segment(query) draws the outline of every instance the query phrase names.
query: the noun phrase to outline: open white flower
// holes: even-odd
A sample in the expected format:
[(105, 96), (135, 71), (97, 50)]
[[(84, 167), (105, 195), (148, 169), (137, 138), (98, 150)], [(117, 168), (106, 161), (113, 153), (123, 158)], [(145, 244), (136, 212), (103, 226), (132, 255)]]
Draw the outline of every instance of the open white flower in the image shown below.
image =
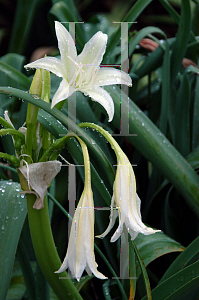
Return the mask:
[(63, 78), (57, 91), (52, 100), (52, 108), (59, 102), (67, 98), (76, 91), (80, 91), (86, 95), (90, 96), (95, 101), (101, 104), (107, 112), (109, 117), (109, 121), (112, 120), (114, 113), (114, 106), (113, 101), (108, 92), (104, 90), (101, 86), (116, 84), (123, 84), (131, 86), (132, 82), (130, 76), (125, 72), (109, 67), (104, 67), (100, 68), (100, 62), (101, 64), (105, 52), (107, 41), (107, 35), (99, 31), (86, 43), (83, 50), (80, 55), (77, 55), (75, 44), (70, 34), (62, 24), (56, 21), (55, 24), (55, 28), (58, 41), (58, 45), (61, 56), (61, 60), (54, 57), (47, 57), (39, 59), (37, 61), (27, 64), (24, 68), (40, 68), (48, 70), (58, 76)]
[(141, 219), (140, 206), (141, 202), (136, 192), (136, 183), (133, 169), (127, 157), (115, 141), (115, 151), (117, 155), (117, 167), (116, 176), (113, 188), (113, 194), (111, 204), (111, 208), (110, 221), (106, 231), (101, 235), (97, 237), (102, 238), (107, 235), (114, 225), (116, 219), (119, 214), (119, 225), (112, 237), (111, 242), (116, 241), (121, 235), (124, 224), (131, 237), (133, 241), (139, 233), (146, 235), (152, 234), (161, 230), (154, 230), (144, 225)]
[(79, 281), (81, 277), (84, 270), (85, 269), (90, 276), (93, 273), (98, 279), (107, 279), (104, 275), (97, 270), (97, 263), (95, 262), (94, 245), (94, 206), (93, 195), (91, 187), (90, 162), (86, 145), (81, 139), (77, 137), (81, 145), (84, 157), (85, 173), (85, 186), (73, 218), (69, 240), (67, 252), (64, 260), (60, 269), (56, 273), (60, 273), (64, 271), (69, 268), (73, 276)]

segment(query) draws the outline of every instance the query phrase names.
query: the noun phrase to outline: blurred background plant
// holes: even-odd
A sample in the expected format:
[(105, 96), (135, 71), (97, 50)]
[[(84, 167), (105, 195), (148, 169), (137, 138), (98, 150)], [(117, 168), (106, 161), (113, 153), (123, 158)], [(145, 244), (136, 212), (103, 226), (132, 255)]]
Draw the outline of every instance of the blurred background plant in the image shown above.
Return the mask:
[[(153, 299), (198, 299), (199, 289), (199, 268), (198, 264), (199, 252), (198, 226), (199, 208), (199, 182), (197, 172), (199, 168), (199, 105), (198, 52), (199, 48), (198, 31), (199, 2), (190, 0), (174, 1), (161, 0), (115, 1), (111, 0), (98, 2), (90, 0), (80, 1), (48, 1), (2, 0), (0, 4), (0, 85), (18, 89), (10, 89), (9, 96), (6, 89), (0, 88), (0, 114), (2, 118), (5, 110), (9, 110), (9, 115), (16, 129), (22, 126), (26, 119), (27, 101), (27, 94), (34, 71), (25, 71), (23, 65), (46, 55), (59, 55), (54, 28), (54, 19), (63, 22), (84, 21), (84, 24), (76, 24), (76, 45), (79, 52), (94, 33), (100, 30), (108, 35), (108, 44), (103, 63), (112, 64), (121, 64), (120, 26), (111, 22), (116, 21), (137, 22), (129, 26), (129, 73), (133, 80), (133, 87), (129, 89), (129, 133), (137, 136), (119, 136), (115, 137), (133, 165), (137, 182), (137, 191), (142, 203), (142, 214), (144, 223), (164, 231), (151, 236), (138, 236), (135, 240), (135, 245), (129, 243), (130, 260), (129, 265), (130, 277), (138, 277), (137, 284), (132, 280), (110, 279), (120, 275), (120, 243), (109, 244), (111, 233), (103, 240), (94, 239), (96, 244), (108, 260), (96, 253), (100, 271), (110, 278), (105, 281), (86, 276), (78, 283), (74, 280), (75, 285), (84, 299), (138, 299), (151, 298), (150, 285)], [(44, 278), (40, 281), (41, 276), (36, 261), (29, 233), (24, 196), (18, 196), (19, 180), (14, 168), (2, 161), (0, 171), (1, 182), (0, 209), (0, 267), (0, 290), (6, 299), (31, 299), (31, 289), (29, 283), (36, 281), (32, 294), (41, 299), (57, 299)], [(109, 206), (112, 193), (116, 160), (111, 148), (97, 132), (87, 129), (82, 134), (82, 138), (88, 145), (91, 156), (94, 200), (96, 207)], [(49, 210), (55, 242), (60, 258), (63, 259), (67, 247), (68, 219), (52, 199), (56, 199), (62, 207), (68, 211), (68, 170), (66, 166), (58, 175), (50, 187)], [(76, 93), (76, 124), (83, 122), (92, 122), (102, 126), (111, 133), (118, 134), (120, 129), (120, 89), (114, 86), (105, 88), (113, 98), (115, 106), (115, 115), (112, 123), (108, 123), (103, 109), (80, 93)], [(67, 133), (67, 127), (60, 118), (55, 119), (49, 110), (39, 110), (38, 121), (56, 138)], [(61, 154), (71, 163), (82, 164), (81, 152), (75, 140), (70, 140)], [(109, 211), (96, 210), (96, 235), (104, 231), (108, 223)], [(76, 179), (77, 201), (81, 196), (84, 178), (82, 168), (77, 166)], [(14, 154), (12, 139), (5, 135), (1, 140), (1, 152)], [(51, 96), (55, 93), (60, 81), (57, 77), (51, 74)], [(67, 101), (61, 112), (73, 120), (73, 115), (68, 115)], [(138, 248), (136, 264), (133, 264), (133, 247)], [(13, 197), (19, 197), (18, 205), (13, 208), (11, 204)], [(43, 106), (36, 100), (35, 105)], [(73, 129), (78, 132), (78, 125)], [(8, 243), (8, 236), (13, 238)], [(98, 149), (97, 144), (103, 152)]]

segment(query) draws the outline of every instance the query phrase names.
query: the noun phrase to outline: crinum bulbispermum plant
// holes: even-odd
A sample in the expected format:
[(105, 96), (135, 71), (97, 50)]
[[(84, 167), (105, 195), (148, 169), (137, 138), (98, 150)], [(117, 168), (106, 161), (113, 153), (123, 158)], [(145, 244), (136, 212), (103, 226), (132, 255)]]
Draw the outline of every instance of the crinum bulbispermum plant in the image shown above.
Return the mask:
[[(58, 103), (71, 95), (76, 91), (80, 91), (86, 95), (88, 95), (95, 101), (99, 102), (106, 110), (111, 121), (114, 114), (114, 107), (112, 98), (101, 86), (113, 84), (122, 84), (131, 85), (131, 79), (129, 75), (123, 72), (113, 68), (99, 68), (106, 48), (107, 36), (101, 32), (97, 32), (84, 47), (81, 54), (77, 55), (76, 47), (72, 38), (64, 26), (58, 22), (55, 22), (55, 26), (61, 58), (59, 59), (52, 57), (45, 57), (38, 60), (25, 66), (27, 68), (42, 68), (52, 72), (62, 78), (60, 85), (52, 100), (52, 107)], [(149, 234), (155, 233), (156, 231), (145, 226), (141, 221), (140, 208), (140, 200), (136, 193), (136, 189), (134, 173), (129, 161), (116, 142), (112, 139), (112, 143), (117, 146), (115, 147), (118, 160), (118, 166), (112, 199), (110, 224), (105, 232), (101, 237), (105, 236), (112, 227), (118, 214), (120, 222), (119, 226), (112, 240), (115, 241), (121, 234), (122, 229), (125, 224), (133, 240), (138, 233)], [(81, 197), (74, 217), (69, 241), (68, 250), (64, 261), (61, 267), (57, 272), (61, 272), (66, 269), (69, 268), (76, 279), (80, 279), (84, 269), (90, 274), (92, 273), (99, 278), (104, 279), (104, 275), (98, 272), (93, 254), (88, 255), (88, 248), (93, 249), (94, 245), (94, 241), (93, 237), (87, 241), (85, 235), (87, 226), (83, 226), (80, 221), (84, 219), (82, 216), (88, 213), (88, 218), (95, 213), (91, 211), (90, 205), (86, 208), (85, 202), (91, 203), (92, 193), (85, 181), (85, 188)], [(93, 228), (94, 219), (90, 217), (90, 227)], [(118, 213), (114, 209), (115, 204), (118, 209)], [(86, 174), (85, 180), (89, 181), (87, 176)], [(86, 212), (87, 208), (90, 213)], [(124, 183), (128, 183), (128, 187)]]
[[(27, 195), (28, 214), (33, 243), (38, 262), (46, 278), (52, 285), (57, 294), (61, 294), (63, 290), (57, 276), (54, 272), (61, 273), (68, 268), (76, 279), (79, 281), (85, 269), (89, 275), (93, 273), (97, 278), (106, 279), (104, 275), (98, 271), (94, 253), (94, 207), (90, 176), (88, 171), (90, 162), (87, 157), (85, 164), (85, 186), (76, 210), (72, 225), (66, 257), (61, 265), (54, 246), (48, 217), (46, 192), (51, 181), (61, 169), (61, 163), (56, 158), (64, 146), (67, 136), (54, 142), (50, 134), (43, 129), (46, 134), (41, 134), (40, 126), (37, 121), (38, 108), (31, 103), (28, 107), (26, 122), (27, 129), (25, 139), (25, 143), (19, 156), (22, 165), (18, 169), (22, 187)], [(44, 69), (52, 72), (63, 79), (52, 100), (52, 107), (67, 98), (76, 91), (80, 91), (102, 105), (106, 109), (110, 122), (114, 114), (114, 107), (112, 97), (101, 86), (116, 84), (122, 84), (131, 85), (131, 79), (129, 75), (114, 68), (101, 68), (100, 65), (106, 48), (107, 36), (101, 32), (96, 33), (85, 46), (81, 54), (77, 55), (75, 45), (69, 33), (60, 23), (55, 22), (56, 30), (61, 59), (46, 57), (27, 65), (28, 68), (38, 68), (35, 75), (35, 82), (30, 92), (46, 100), (46, 95), (44, 83), (49, 86), (43, 76)], [(117, 144), (112, 141), (117, 150), (118, 164), (111, 207), (111, 219), (108, 228), (102, 237), (112, 228), (117, 214), (120, 218), (119, 226), (112, 241), (116, 240), (121, 234), (122, 228), (126, 226), (133, 240), (139, 231), (144, 234), (156, 233), (153, 229), (147, 227), (141, 222), (140, 207), (140, 201), (136, 193), (134, 173), (127, 158)], [(66, 284), (65, 289), (73, 290), (70, 284)], [(126, 181), (131, 188), (127, 191)], [(118, 214), (114, 212), (116, 206)], [(48, 102), (50, 94), (48, 90)]]

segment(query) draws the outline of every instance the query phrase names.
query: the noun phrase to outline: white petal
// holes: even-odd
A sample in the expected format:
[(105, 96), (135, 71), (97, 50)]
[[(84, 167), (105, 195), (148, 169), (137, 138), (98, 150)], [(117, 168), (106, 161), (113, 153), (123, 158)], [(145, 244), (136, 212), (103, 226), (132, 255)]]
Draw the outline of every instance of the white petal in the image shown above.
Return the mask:
[(107, 112), (107, 113), (109, 117), (109, 122), (112, 121), (114, 114), (114, 104), (112, 99), (109, 93), (102, 88), (98, 87), (95, 87), (91, 90), (83, 90), (81, 91), (85, 94), (88, 94), (92, 99), (93, 100), (101, 104)]
[(115, 242), (121, 235), (123, 228), (123, 223), (121, 222), (120, 221), (118, 227), (115, 232), (111, 238), (111, 242)]
[(128, 230), (131, 237), (131, 240), (133, 240), (137, 237), (138, 233), (139, 232), (137, 232), (130, 228), (132, 227), (129, 227), (128, 229)]
[[(107, 279), (107, 277), (105, 277), (102, 273), (97, 270), (97, 263), (96, 265), (95, 261), (95, 257), (90, 257), (88, 263), (91, 271), (97, 278), (102, 279)], [(93, 260), (92, 261), (92, 262), (89, 261)], [(95, 262), (95, 265), (94, 264)]]
[(101, 279), (105, 279), (106, 277), (101, 273), (97, 270), (97, 266), (98, 266), (95, 260), (94, 247), (94, 205), (92, 193), (91, 191), (89, 192), (88, 190), (87, 194), (87, 198), (84, 204), (85, 205), (84, 217), (83, 215), (84, 220), (82, 224), (84, 229), (83, 228), (84, 240), (84, 246), (87, 264), (87, 270), (90, 269), (90, 270), (97, 278)]
[(141, 230), (146, 227), (142, 222), (141, 220), (140, 209), (140, 200), (137, 201), (136, 188), (136, 183), (134, 174), (133, 169), (128, 159), (124, 153), (121, 158), (121, 163), (123, 164), (117, 167), (121, 170), (120, 171), (119, 175), (121, 179), (120, 186), (120, 193), (117, 198), (121, 198), (121, 214), (124, 216), (120, 217), (127, 222), (128, 222), (127, 227), (131, 225), (131, 229), (139, 232)]
[[(65, 71), (66, 73), (65, 75), (68, 80), (74, 75), (75, 69), (74, 61), (76, 60), (77, 54), (75, 44), (70, 34), (67, 30), (61, 23), (56, 21), (55, 24), (56, 35), (58, 40), (58, 46), (60, 51), (61, 57), (61, 61), (63, 62)], [(70, 74), (67, 73), (70, 72)]]
[(117, 69), (113, 68), (105, 67), (101, 67), (98, 73), (95, 81), (95, 85), (102, 86), (116, 84), (124, 84), (128, 86), (132, 86), (132, 81), (130, 76), (126, 73)]
[(60, 60), (54, 57), (45, 57), (40, 59), (39, 59), (34, 62), (28, 64), (23, 67), (28, 68), (32, 68), (37, 69), (39, 68), (47, 70), (53, 73), (59, 77), (63, 77), (64, 71), (63, 65)]
[(147, 235), (152, 234), (157, 232), (161, 232), (161, 230), (155, 230), (151, 228), (146, 226), (141, 220), (141, 215), (140, 211), (141, 201), (137, 194), (136, 194), (137, 210), (140, 217), (140, 221), (142, 222), (142, 227), (143, 225), (144, 230), (143, 232), (141, 230), (141, 234), (142, 233), (145, 235)]
[(4, 113), (4, 117), (7, 122), (14, 128), (14, 126), (11, 121), (8, 114), (8, 113), (7, 109)]
[[(79, 218), (81, 210), (79, 209), (79, 205), (81, 206), (82, 201), (82, 197), (81, 197), (74, 215), (72, 223), (71, 229), (68, 246), (67, 252), (63, 262), (59, 270), (54, 273), (60, 273), (64, 271), (68, 268), (69, 268), (71, 272), (73, 277), (77, 278), (77, 273), (80, 273), (79, 268), (78, 266), (77, 268), (77, 255), (78, 253), (76, 252), (77, 246), (78, 243), (78, 247), (81, 247), (81, 242), (78, 238), (82, 236), (78, 236), (77, 237), (78, 229)], [(84, 269), (83, 267), (82, 274)], [(80, 275), (78, 278), (81, 277)]]
[(99, 238), (104, 238), (110, 231), (113, 227), (115, 223), (115, 221), (118, 215), (118, 210), (116, 208), (112, 208), (115, 206), (115, 198), (114, 194), (113, 194), (111, 202), (111, 208), (110, 219), (109, 224), (107, 228), (104, 233), (100, 234), (102, 235), (95, 236)]
[(76, 58), (77, 63), (81, 63), (85, 65), (89, 64), (90, 65), (96, 66), (96, 68), (99, 66), (103, 58), (104, 53), (105, 53), (107, 41), (107, 35), (99, 31), (86, 43), (80, 55)]
[(54, 96), (52, 100), (51, 108), (52, 108), (58, 103), (63, 100), (64, 100), (74, 93), (75, 89), (73, 87), (69, 86), (69, 84), (64, 78), (61, 82), (59, 87)]
[(83, 192), (77, 207), (73, 220), (70, 235), (68, 247), (66, 256), (61, 267), (56, 273), (60, 273), (66, 270), (66, 268), (69, 268), (73, 276), (79, 281), (83, 272), (85, 268), (90, 275), (91, 271), (95, 276), (101, 279), (107, 278), (101, 273), (97, 269), (97, 265), (95, 261), (94, 248), (94, 206), (92, 193), (91, 189), (85, 189)]

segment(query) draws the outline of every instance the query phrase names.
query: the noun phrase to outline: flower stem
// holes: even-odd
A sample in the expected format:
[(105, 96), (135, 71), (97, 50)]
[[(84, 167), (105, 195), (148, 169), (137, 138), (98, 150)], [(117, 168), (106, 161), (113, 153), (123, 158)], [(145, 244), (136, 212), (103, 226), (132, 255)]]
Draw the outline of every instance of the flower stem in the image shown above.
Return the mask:
[(105, 130), (101, 127), (100, 126), (93, 123), (89, 123), (85, 122), (86, 123), (80, 123), (78, 126), (81, 128), (85, 128), (83, 127), (90, 128), (91, 128), (97, 131), (103, 135), (110, 144), (113, 150), (114, 150), (117, 157), (118, 158), (120, 154), (121, 151), (122, 153), (122, 151), (118, 145), (118, 144), (115, 140), (108, 132), (108, 131)]
[(61, 262), (55, 247), (54, 240), (52, 234), (49, 217), (48, 208), (47, 198), (45, 195), (44, 202), (44, 208), (37, 210), (33, 209), (33, 205), (35, 201), (35, 195), (31, 194), (27, 194), (27, 203), (29, 224), (33, 246), (34, 248), (36, 257), (40, 267), (45, 277), (57, 296), (60, 300), (64, 300), (66, 299), (71, 300), (82, 299), (82, 298), (73, 284), (66, 272), (62, 272), (61, 274), (55, 274), (54, 272), (60, 268)]

